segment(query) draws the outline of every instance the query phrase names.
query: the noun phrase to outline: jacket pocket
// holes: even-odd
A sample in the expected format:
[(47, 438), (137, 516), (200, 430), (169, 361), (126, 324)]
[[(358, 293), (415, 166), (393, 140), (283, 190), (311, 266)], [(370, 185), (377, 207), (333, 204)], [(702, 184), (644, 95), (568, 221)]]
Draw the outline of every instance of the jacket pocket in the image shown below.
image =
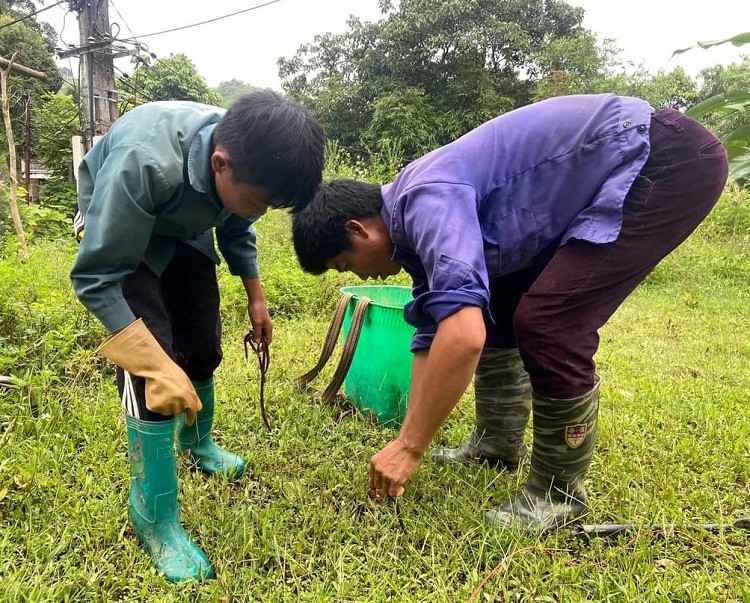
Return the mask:
[(516, 267), (520, 266), (527, 262), (539, 251), (539, 227), (534, 212), (526, 208), (521, 208), (507, 214), (494, 218), (490, 217), (486, 225), (483, 229), (483, 240), (486, 264), (489, 276), (494, 276), (512, 271)]

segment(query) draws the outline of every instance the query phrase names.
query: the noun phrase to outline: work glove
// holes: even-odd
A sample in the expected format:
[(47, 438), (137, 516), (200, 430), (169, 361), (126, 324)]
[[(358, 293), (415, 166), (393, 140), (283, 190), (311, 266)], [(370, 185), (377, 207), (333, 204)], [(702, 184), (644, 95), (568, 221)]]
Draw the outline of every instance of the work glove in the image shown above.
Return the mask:
[(147, 409), (166, 416), (187, 412), (186, 421), (188, 425), (194, 424), (196, 413), (202, 408), (202, 404), (189, 378), (179, 366), (170, 358), (145, 325), (142, 319), (138, 319), (123, 329), (112, 335), (99, 346), (97, 353), (110, 360), (133, 375), (146, 379), (145, 393)]

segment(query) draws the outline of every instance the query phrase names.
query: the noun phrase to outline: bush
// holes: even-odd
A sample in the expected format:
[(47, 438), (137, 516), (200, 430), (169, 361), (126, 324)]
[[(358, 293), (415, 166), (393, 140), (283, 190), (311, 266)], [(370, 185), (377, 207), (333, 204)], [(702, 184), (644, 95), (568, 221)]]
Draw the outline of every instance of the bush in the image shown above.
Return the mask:
[(76, 247), (71, 237), (68, 241), (41, 242), (31, 247), (29, 257), (25, 260), (7, 245), (0, 254), (0, 373), (11, 373), (25, 378), (32, 383), (58, 381), (70, 375), (71, 367), (77, 367), (79, 372), (92, 368), (97, 363), (92, 352), (106, 333), (96, 320), (76, 299), (68, 277)]
[(60, 239), (66, 236), (72, 239), (72, 218), (68, 215), (67, 208), (56, 205), (28, 205), (24, 203), (19, 205), (19, 211), (27, 241), (34, 242), (41, 240), (51, 240)]
[(47, 206), (57, 206), (63, 208), (69, 215), (71, 220), (77, 208), (77, 195), (75, 186), (65, 179), (59, 178), (53, 178), (41, 184), (39, 194), (41, 204)]
[[(72, 221), (76, 205), (76, 193), (74, 188), (66, 181), (59, 179), (53, 179), (40, 186), (40, 205), (30, 205), (24, 202), (26, 190), (19, 186), (18, 195), (18, 207), (25, 236), (29, 242), (37, 242), (43, 240), (52, 240), (68, 237), (72, 239)], [(4, 233), (14, 232), (9, 213), (8, 204), (9, 193), (7, 184), (0, 182), (0, 206), (2, 210), (0, 217), (0, 231)]]
[(750, 236), (750, 189), (742, 188), (735, 184), (730, 184), (718, 202), (701, 227), (703, 235), (710, 238), (725, 239), (732, 237)]

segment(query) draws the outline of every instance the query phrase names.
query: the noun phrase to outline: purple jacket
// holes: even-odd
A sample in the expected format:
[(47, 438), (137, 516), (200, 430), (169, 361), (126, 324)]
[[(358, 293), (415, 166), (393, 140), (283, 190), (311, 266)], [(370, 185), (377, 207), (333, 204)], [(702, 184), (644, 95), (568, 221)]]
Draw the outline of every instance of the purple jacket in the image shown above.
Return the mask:
[(596, 243), (615, 241), (621, 228), (623, 200), (648, 157), (651, 106), (643, 100), (610, 94), (558, 97), (518, 109), (483, 124), (457, 140), (410, 163), (393, 182), (382, 186), (383, 206), (381, 213), (395, 246), (393, 259), (401, 262), (414, 281), (414, 300), (405, 307), (405, 320), (417, 328), (411, 350), (430, 347), (438, 323), (468, 304), (488, 310), (490, 279), (550, 258), (550, 252), (574, 238)]

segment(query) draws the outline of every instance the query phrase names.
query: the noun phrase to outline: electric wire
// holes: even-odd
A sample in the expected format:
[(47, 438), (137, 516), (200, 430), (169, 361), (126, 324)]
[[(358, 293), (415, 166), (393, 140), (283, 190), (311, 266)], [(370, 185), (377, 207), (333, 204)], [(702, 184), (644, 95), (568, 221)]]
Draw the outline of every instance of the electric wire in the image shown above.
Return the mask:
[(55, 7), (68, 0), (59, 0), (53, 4), (40, 9), (16, 19), (6, 24), (0, 25), (0, 30), (4, 29), (18, 23), (34, 17), (39, 14), (45, 11)]
[(270, 1), (231, 13), (210, 19), (195, 23), (160, 31), (139, 35), (138, 37), (142, 39), (148, 37), (169, 33), (186, 29), (210, 23), (244, 13), (259, 9), (276, 3), (281, 2), (281, 0), (270, 0)]
[(137, 98), (139, 94), (147, 102), (154, 102), (156, 99), (146, 93), (141, 89), (134, 87), (131, 83), (132, 77), (116, 66), (113, 68), (122, 75), (117, 79), (118, 83), (122, 84), (125, 89)]

